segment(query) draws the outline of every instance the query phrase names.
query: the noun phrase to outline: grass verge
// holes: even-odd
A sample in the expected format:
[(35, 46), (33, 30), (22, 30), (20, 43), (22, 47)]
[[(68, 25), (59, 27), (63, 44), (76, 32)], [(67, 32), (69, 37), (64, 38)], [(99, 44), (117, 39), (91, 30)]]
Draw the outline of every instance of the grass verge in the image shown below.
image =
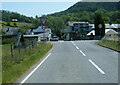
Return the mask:
[(117, 51), (120, 52), (120, 42), (117, 42), (109, 41), (102, 40), (95, 43), (101, 46), (109, 48)]
[(0, 44), (0, 85), (2, 82), (2, 46)]
[[(24, 52), (24, 51), (17, 55), (18, 56), (11, 57), (9, 56), (10, 52), (8, 51), (10, 51), (8, 47), (9, 47), (9, 45), (5, 45), (3, 46), (2, 65), (3, 65), (2, 68), (2, 83), (15, 83), (18, 78), (28, 70), (29, 70), (32, 65), (36, 63), (42, 58), (43, 58), (48, 51), (52, 48), (52, 44), (48, 43), (39, 43), (32, 49), (28, 51), (30, 52)], [(18, 59), (21, 59), (22, 57), (22, 61), (18, 63), (18, 61), (17, 63)]]
[[(22, 26), (29, 26), (29, 27), (32, 27), (33, 25), (32, 23), (25, 23), (25, 22), (10, 22), (10, 25), (14, 27), (14, 23), (16, 23), (17, 27), (22, 27)], [(2, 26), (1, 26), (2, 28), (0, 28), (1, 30), (2, 28), (7, 28), (11, 26), (6, 26), (7, 25), (7, 22), (4, 22), (4, 21), (1, 22), (2, 23)], [(1, 25), (1, 24), (0, 25)]]

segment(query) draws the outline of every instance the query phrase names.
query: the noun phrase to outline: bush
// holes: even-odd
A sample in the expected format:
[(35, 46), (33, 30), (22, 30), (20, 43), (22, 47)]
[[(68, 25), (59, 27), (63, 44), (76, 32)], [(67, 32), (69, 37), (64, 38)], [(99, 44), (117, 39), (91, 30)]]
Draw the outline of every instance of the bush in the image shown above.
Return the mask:
[(7, 39), (2, 39), (2, 44), (7, 44), (14, 43), (15, 42), (15, 38), (5, 38)]

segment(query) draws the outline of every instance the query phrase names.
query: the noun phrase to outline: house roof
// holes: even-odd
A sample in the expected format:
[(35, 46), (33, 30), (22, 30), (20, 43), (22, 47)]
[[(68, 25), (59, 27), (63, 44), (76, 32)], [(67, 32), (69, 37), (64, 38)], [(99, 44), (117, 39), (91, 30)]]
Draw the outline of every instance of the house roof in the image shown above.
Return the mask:
[(71, 27), (72, 26), (75, 24), (80, 24), (86, 23), (90, 24), (87, 22), (72, 22), (68, 21), (68, 23)]
[[(109, 25), (111, 24), (105, 24), (105, 28), (120, 28), (120, 24), (115, 24)], [(88, 24), (92, 27), (90, 28), (95, 28), (94, 24)]]
[[(118, 34), (115, 30), (111, 29), (105, 29), (105, 34)], [(92, 30), (92, 31), (87, 34), (87, 35), (91, 35), (91, 32), (94, 36), (95, 34), (95, 30)]]
[(45, 29), (42, 29), (42, 26), (40, 26), (36, 29), (33, 29), (33, 32), (41, 33), (45, 32), (49, 32), (47, 31), (51, 32), (51, 29), (49, 28), (45, 28), (45, 25), (43, 28)]
[[(33, 32), (39, 32), (37, 33), (41, 32), (40, 33), (44, 32), (44, 29), (42, 29), (42, 26), (40, 26), (36, 29), (33, 29)], [(44, 26), (43, 28), (45, 28)]]
[(11, 27), (7, 28), (4, 28), (2, 29), (4, 33), (5, 31), (6, 35), (13, 35), (14, 34), (14, 30), (19, 29), (21, 28), (15, 27)]

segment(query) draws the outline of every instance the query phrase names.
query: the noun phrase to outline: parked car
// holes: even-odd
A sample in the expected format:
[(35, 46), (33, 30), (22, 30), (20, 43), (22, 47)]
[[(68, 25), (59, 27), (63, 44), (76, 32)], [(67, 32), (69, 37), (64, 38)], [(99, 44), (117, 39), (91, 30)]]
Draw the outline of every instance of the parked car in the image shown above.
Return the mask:
[(54, 36), (49, 40), (54, 41), (58, 41), (59, 39), (59, 37), (58, 36)]
[(49, 39), (46, 37), (41, 37), (41, 41), (47, 41)]

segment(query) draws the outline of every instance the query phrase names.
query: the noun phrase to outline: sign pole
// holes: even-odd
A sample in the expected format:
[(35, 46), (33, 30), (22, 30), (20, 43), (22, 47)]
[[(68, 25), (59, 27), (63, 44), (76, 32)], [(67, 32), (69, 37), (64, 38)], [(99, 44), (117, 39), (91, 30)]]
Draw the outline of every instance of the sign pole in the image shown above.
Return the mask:
[(40, 17), (40, 19), (43, 31), (44, 31), (43, 33), (43, 37), (45, 40), (45, 28), (43, 28), (43, 27), (46, 22), (47, 18), (45, 17)]

